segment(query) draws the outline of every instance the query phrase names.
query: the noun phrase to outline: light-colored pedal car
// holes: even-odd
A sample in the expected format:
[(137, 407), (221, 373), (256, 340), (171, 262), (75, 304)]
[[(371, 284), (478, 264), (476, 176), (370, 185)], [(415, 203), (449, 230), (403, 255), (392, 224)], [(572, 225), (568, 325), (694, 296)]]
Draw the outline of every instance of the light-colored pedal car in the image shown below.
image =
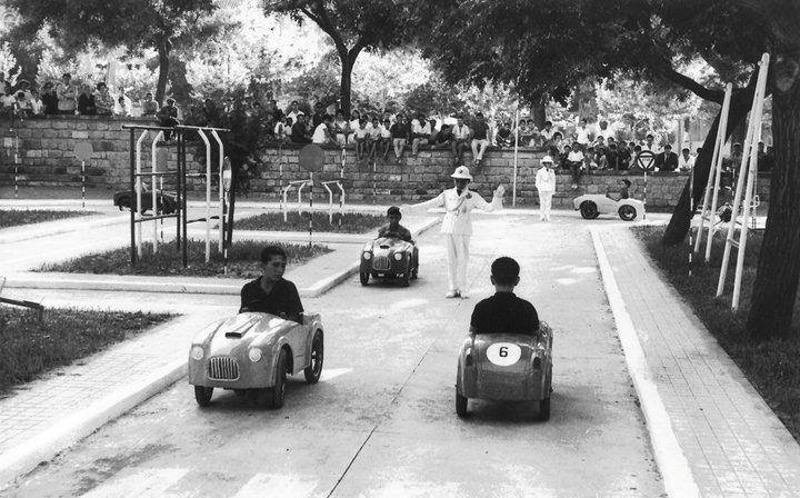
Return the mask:
[(362, 285), (368, 285), (370, 277), (376, 278), (398, 280), (404, 286), (409, 286), (411, 280), (418, 278), (419, 262), (418, 249), (414, 242), (408, 242), (401, 239), (386, 237), (380, 237), (367, 243), (362, 250), (360, 262), (360, 281)]
[(306, 380), (310, 384), (317, 383), (321, 375), (324, 355), (324, 339), (322, 323), (319, 314), (303, 314), (303, 324), (261, 312), (245, 312), (213, 323), (197, 334), (191, 345), (188, 366), (189, 383), (194, 386), (196, 401), (202, 407), (209, 406), (214, 388), (234, 390), (238, 395), (247, 395), (259, 404), (279, 409), (284, 405), (286, 377), (303, 372)]
[(461, 418), (467, 415), (469, 398), (501, 401), (529, 401), (538, 405), (538, 416), (540, 420), (550, 420), (550, 400), (552, 381), (552, 356), (553, 334), (547, 322), (540, 322), (539, 331), (534, 335), (510, 334), (470, 334), (462, 345), (459, 355), (456, 386), (456, 412)]
[(585, 219), (596, 219), (600, 214), (615, 213), (623, 220), (628, 221), (632, 221), (640, 217), (644, 214), (644, 206), (643, 202), (632, 198), (616, 200), (601, 194), (588, 194), (577, 197), (573, 200), (574, 210), (580, 210), (581, 216)]

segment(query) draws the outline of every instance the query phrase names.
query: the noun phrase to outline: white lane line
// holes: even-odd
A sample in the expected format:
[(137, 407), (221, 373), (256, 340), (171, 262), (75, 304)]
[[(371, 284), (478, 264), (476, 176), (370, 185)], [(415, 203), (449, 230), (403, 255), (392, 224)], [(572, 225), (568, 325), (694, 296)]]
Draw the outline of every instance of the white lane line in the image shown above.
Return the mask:
[(336, 368), (332, 369), (323, 369), (321, 376), (322, 381), (330, 380), (342, 375), (352, 372), (354, 368)]
[(85, 498), (136, 498), (164, 496), (172, 496), (165, 491), (190, 472), (188, 469), (168, 468), (166, 469), (142, 469), (135, 473), (106, 483), (81, 496)]
[(309, 496), (317, 486), (316, 482), (310, 481), (297, 476), (288, 475), (266, 474), (259, 473), (249, 480), (237, 493), (233, 498), (304, 498)]
[[(376, 498), (426, 498), (435, 497), (439, 498), (464, 496), (467, 495), (458, 483), (451, 482), (439, 483), (412, 481), (394, 481), (387, 484), (380, 489), (359, 493), (359, 498), (363, 497)], [(505, 496), (515, 496), (513, 493)]]
[(647, 421), (647, 425), (654, 451), (654, 456), (663, 477), (666, 491), (670, 497), (681, 498), (701, 497), (701, 495), (693, 476), (689, 463), (684, 454), (675, 435), (669, 416), (658, 392), (657, 386), (639, 341), (637, 333), (617, 283), (598, 231), (592, 228), (591, 232), (603, 282), (624, 352), (627, 365), (641, 403), (641, 407)]

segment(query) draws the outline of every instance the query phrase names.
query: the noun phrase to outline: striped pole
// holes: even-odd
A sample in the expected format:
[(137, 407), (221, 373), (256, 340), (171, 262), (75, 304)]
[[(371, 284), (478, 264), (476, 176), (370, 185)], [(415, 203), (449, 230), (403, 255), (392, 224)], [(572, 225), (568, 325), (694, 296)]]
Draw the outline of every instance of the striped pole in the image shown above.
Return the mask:
[(645, 168), (644, 173), (644, 177), (643, 198), (643, 215), (642, 219), (646, 221), (646, 216), (647, 208), (646, 210), (647, 190), (647, 171)]
[(310, 189), (309, 190), (309, 249), (312, 245), (313, 227), (313, 172), (311, 172), (309, 182)]
[(81, 188), (82, 204), (82, 208), (85, 208), (85, 161), (81, 161)]
[(19, 154), (19, 135), (16, 131), (15, 139), (14, 168), (14, 196), (16, 200), (18, 197), (19, 168), (20, 157)]
[(688, 258), (688, 276), (692, 278), (692, 267), (693, 249), (692, 218), (695, 210), (694, 193), (694, 164), (690, 170), (689, 195), (690, 195), (689, 228), (689, 234), (688, 241), (689, 245)]

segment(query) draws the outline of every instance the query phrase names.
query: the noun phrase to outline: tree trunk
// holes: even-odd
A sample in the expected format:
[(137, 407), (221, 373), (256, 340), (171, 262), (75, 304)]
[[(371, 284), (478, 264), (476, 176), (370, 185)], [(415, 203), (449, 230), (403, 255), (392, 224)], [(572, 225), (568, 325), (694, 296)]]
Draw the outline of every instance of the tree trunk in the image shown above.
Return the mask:
[[(696, 158), (694, 170), (694, 187), (692, 193), (695, 207), (701, 207), (706, 185), (709, 177), (714, 145), (720, 118), (720, 114), (718, 114), (709, 131), (703, 145), (701, 154)], [(689, 193), (690, 181), (688, 179), (662, 238), (662, 245), (675, 245), (681, 243), (685, 238), (688, 232), (691, 218), (695, 212), (690, 213)], [(726, 137), (729, 137), (739, 122), (743, 120), (751, 108), (755, 85), (751, 85), (746, 90), (733, 94), (731, 99)]]
[(351, 81), (353, 65), (349, 53), (341, 54), (340, 55), (342, 69), (341, 73), (340, 90), (340, 109), (344, 114), (346, 116), (350, 117), (351, 99)]
[(535, 125), (540, 129), (542, 129), (546, 120), (546, 103), (542, 100), (538, 101), (540, 102), (534, 103), (531, 107), (531, 116), (534, 121)]
[(170, 64), (169, 56), (170, 52), (170, 44), (168, 40), (160, 42), (158, 47), (159, 69), (159, 74), (156, 91), (155, 99), (159, 104), (159, 106), (163, 105), (166, 92), (166, 88), (168, 80)]
[[(778, 82), (773, 92), (773, 130), (775, 162), (772, 172), (767, 223), (759, 256), (757, 276), (754, 283), (747, 329), (751, 337), (759, 340), (789, 335), (800, 275), (800, 218), (800, 103), (800, 79), (795, 78), (787, 88)], [(780, 68), (778, 66), (775, 77), (780, 78)], [(796, 69), (798, 61), (792, 61)]]

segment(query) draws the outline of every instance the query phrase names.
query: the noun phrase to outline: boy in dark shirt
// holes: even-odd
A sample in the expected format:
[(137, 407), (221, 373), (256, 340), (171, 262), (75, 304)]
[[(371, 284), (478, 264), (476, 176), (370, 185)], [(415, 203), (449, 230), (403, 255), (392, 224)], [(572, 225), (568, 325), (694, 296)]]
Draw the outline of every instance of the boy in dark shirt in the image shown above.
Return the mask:
[(289, 320), (302, 323), (302, 316), (303, 309), (296, 286), (290, 281), (283, 279), (287, 261), (287, 256), (284, 250), (277, 246), (271, 245), (264, 248), (261, 254), (262, 276), (244, 285), (241, 292), (241, 304), (240, 313), (249, 311), (264, 312)]
[(491, 281), (497, 291), (494, 295), (477, 303), (472, 314), (470, 326), (470, 334), (502, 334), (500, 333), (535, 335), (539, 328), (539, 320), (537, 312), (531, 303), (513, 294), (513, 289), (519, 282), (520, 265), (511, 257), (500, 257), (491, 264)]
[(386, 213), (390, 224), (379, 229), (379, 237), (388, 237), (400, 239), (409, 242), (413, 241), (410, 231), (399, 223), (402, 217), (399, 207), (391, 206)]

